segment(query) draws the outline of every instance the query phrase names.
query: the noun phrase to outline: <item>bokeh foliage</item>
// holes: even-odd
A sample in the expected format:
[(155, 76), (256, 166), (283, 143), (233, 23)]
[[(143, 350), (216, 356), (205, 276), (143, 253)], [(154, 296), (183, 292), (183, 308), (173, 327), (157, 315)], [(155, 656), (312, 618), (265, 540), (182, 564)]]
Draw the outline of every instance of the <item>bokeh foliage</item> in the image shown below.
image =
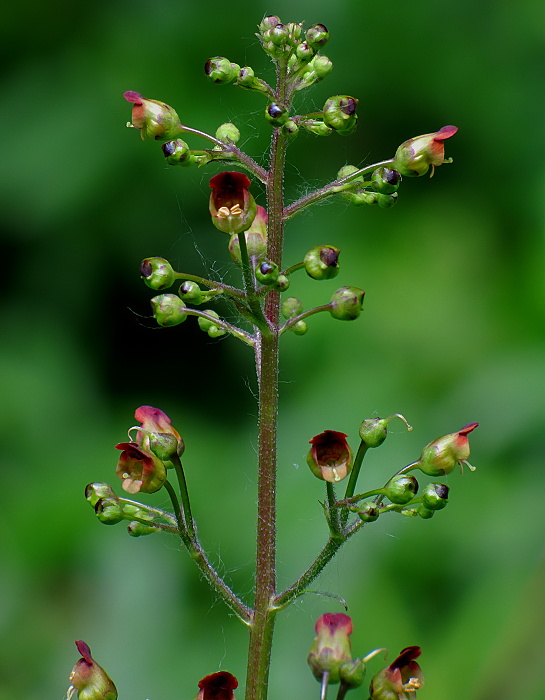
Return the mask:
[[(43, 3), (30, 0), (7, 9), (2, 26), (4, 120), (2, 130), (3, 289), (0, 364), (2, 395), (2, 519), (0, 547), (0, 700), (61, 698), (76, 655), (72, 640), (84, 638), (127, 698), (192, 697), (200, 677), (225, 667), (243, 679), (246, 632), (209, 594), (172, 537), (128, 538), (122, 528), (100, 527), (82, 496), (90, 480), (115, 480), (113, 444), (123, 439), (136, 405), (158, 405), (170, 415), (187, 442), (186, 468), (203, 541), (237, 588), (250, 593), (255, 486), (254, 384), (250, 353), (231, 339), (211, 341), (190, 321), (176, 329), (156, 329), (149, 317), (149, 292), (137, 277), (141, 258), (159, 254), (186, 271), (230, 275), (224, 237), (211, 227), (207, 213), (208, 180), (219, 168), (186, 171), (165, 167), (159, 148), (123, 127), (131, 111), (120, 95), (128, 88), (173, 104), (185, 123), (213, 132), (223, 120), (237, 123), (246, 149), (259, 160), (268, 144), (261, 97), (206, 82), (202, 67), (207, 57), (219, 54), (271, 74), (252, 31), (263, 15), (275, 11), (286, 21), (324, 22), (333, 35), (325, 53), (334, 61), (333, 75), (304, 98), (307, 111), (320, 107), (330, 94), (359, 96), (360, 127), (353, 137), (320, 139), (302, 134), (290, 149), (286, 189), (292, 199), (330, 179), (344, 163), (362, 164), (389, 157), (402, 140), (453, 123), (461, 130), (446, 146), (455, 163), (440, 168), (433, 179), (404, 181), (396, 209), (352, 209), (340, 201), (312, 209), (288, 225), (286, 263), (297, 262), (314, 244), (330, 243), (341, 248), (341, 276), (323, 284), (295, 277), (290, 291), (309, 305), (326, 301), (338, 281), (366, 289), (366, 311), (356, 323), (342, 325), (322, 316), (312, 318), (307, 336), (284, 339), (279, 496), (279, 583), (288, 584), (325, 538), (320, 486), (303, 463), (309, 438), (327, 428), (348, 432), (354, 446), (360, 420), (401, 410), (416, 428), (409, 434), (394, 426), (386, 445), (369, 456), (362, 483), (372, 485), (417, 456), (422, 445), (475, 419), (482, 424), (472, 438), (474, 474), (450, 475), (451, 504), (430, 522), (382, 518), (352, 541), (315, 585), (317, 590), (343, 596), (355, 621), (354, 652), (421, 644), (427, 684), (421, 698), (495, 700), (543, 699), (544, 533), (543, 452), (545, 368), (544, 115), (542, 2), (420, 0), (370, 4), (350, 0), (265, 4), (143, 2)], [(333, 599), (309, 595), (279, 618), (270, 697), (316, 698), (318, 689), (304, 663), (317, 615), (342, 608)]]

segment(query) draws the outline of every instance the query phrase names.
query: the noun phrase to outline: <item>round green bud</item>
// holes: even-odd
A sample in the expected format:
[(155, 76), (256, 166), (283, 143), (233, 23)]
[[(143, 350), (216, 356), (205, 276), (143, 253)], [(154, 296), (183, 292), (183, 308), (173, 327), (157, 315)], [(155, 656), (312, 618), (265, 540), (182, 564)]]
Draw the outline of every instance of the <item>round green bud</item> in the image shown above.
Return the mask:
[[(217, 325), (211, 319), (200, 316), (198, 318), (198, 324), (201, 330), (208, 332), (212, 327), (217, 329)], [(209, 309), (205, 309), (204, 311), (207, 315), (216, 319), (220, 319), (218, 313), (213, 310)]]
[(165, 142), (161, 147), (164, 155), (169, 165), (178, 165), (186, 167), (193, 165), (196, 160), (192, 153), (187, 143), (180, 139), (175, 139)]
[(356, 108), (358, 103), (358, 99), (345, 95), (337, 95), (329, 98), (326, 102), (323, 109), (323, 118), (325, 123), (333, 129), (344, 131), (353, 127), (356, 122)]
[(308, 327), (304, 320), (299, 320), (294, 324), (289, 327), (290, 328), (288, 329), (296, 335), (303, 335), (307, 333)]
[(226, 334), (228, 332), (224, 330), (224, 329), (217, 326), (211, 326), (208, 330), (208, 334), (210, 338), (217, 338), (222, 336)]
[(203, 292), (200, 288), (198, 284), (194, 282), (189, 280), (185, 280), (180, 286), (178, 291), (179, 297), (183, 300), (197, 305), (201, 303), (203, 299)]
[(326, 125), (323, 121), (314, 119), (308, 119), (301, 122), (302, 125), (306, 130), (315, 135), (322, 136), (326, 136), (332, 133), (332, 129)]
[[(337, 180), (343, 179), (351, 175), (359, 170), (359, 168), (353, 165), (345, 165), (338, 171), (337, 176)], [(358, 177), (360, 178), (355, 178), (354, 181), (363, 180), (362, 176)]]
[(393, 503), (403, 505), (409, 503), (418, 491), (418, 482), (413, 475), (397, 477), (391, 480), (384, 489), (384, 495)]
[(325, 46), (329, 39), (329, 33), (326, 27), (322, 24), (315, 24), (306, 31), (305, 36), (307, 43), (316, 50), (319, 50)]
[(289, 41), (289, 29), (285, 26), (280, 23), (266, 31), (266, 36), (267, 40), (271, 41), (275, 46), (282, 46), (286, 45)]
[(163, 294), (151, 299), (151, 303), (153, 314), (157, 322), (160, 326), (167, 327), (175, 326), (186, 320), (187, 316), (185, 303), (176, 295), (172, 294)]
[(160, 532), (160, 528), (155, 527), (146, 525), (137, 521), (131, 521), (127, 527), (128, 534), (133, 537), (138, 537)]
[(279, 272), (278, 265), (268, 260), (263, 260), (255, 269), (255, 275), (257, 280), (261, 283), (265, 285), (275, 284), (278, 280)]
[(302, 33), (302, 24), (290, 22), (285, 25), (285, 27), (288, 33), (289, 39), (289, 43), (294, 46), (298, 43), (301, 37)]
[(261, 34), (271, 29), (280, 24), (281, 24), (281, 19), (277, 16), (268, 16), (263, 19), (259, 25), (259, 29)]
[(282, 292), (286, 291), (289, 287), (290, 286), (290, 282), (289, 278), (285, 275), (280, 274), (275, 284), (274, 288), (278, 291)]
[(311, 47), (309, 43), (305, 42), (301, 42), (297, 47), (295, 53), (296, 58), (299, 64), (303, 65), (311, 60), (315, 54), (315, 50)]
[(282, 303), (281, 308), (281, 312), (283, 317), (287, 319), (291, 318), (299, 314), (303, 311), (303, 305), (299, 299), (294, 297), (289, 297)]
[(396, 204), (398, 199), (398, 193), (393, 193), (388, 195), (376, 193), (376, 200), (380, 208), (390, 208)]
[(331, 72), (333, 68), (333, 64), (327, 57), (322, 55), (317, 55), (311, 62), (313, 69), (318, 79), (322, 79), (326, 77)]
[(367, 191), (362, 189), (355, 191), (349, 191), (343, 192), (341, 196), (348, 201), (356, 206), (360, 206), (365, 204), (372, 205), (377, 204), (379, 194), (375, 192)]
[(367, 446), (372, 448), (380, 446), (386, 438), (388, 433), (386, 422), (378, 418), (364, 420), (360, 426), (359, 431), (360, 438)]
[(321, 245), (313, 248), (305, 255), (304, 262), (306, 273), (312, 278), (316, 280), (322, 280), (331, 279), (337, 276), (340, 270), (338, 259), (340, 251), (338, 248), (328, 245)]
[(340, 667), (339, 672), (340, 681), (343, 686), (347, 688), (352, 689), (359, 687), (363, 682), (366, 671), (366, 667), (363, 659), (357, 658), (345, 663)]
[(437, 483), (429, 483), (424, 490), (422, 496), (423, 505), (428, 509), (433, 511), (442, 509), (448, 504), (449, 487), (443, 484)]
[(401, 182), (401, 176), (399, 172), (393, 169), (383, 166), (374, 170), (371, 176), (371, 181), (375, 190), (382, 194), (391, 194), (397, 191)]
[(174, 282), (175, 278), (175, 274), (173, 269), (169, 262), (162, 258), (156, 257), (144, 259), (141, 263), (140, 268), (141, 276), (144, 280), (147, 286), (154, 290), (162, 290), (171, 286)]
[(299, 126), (293, 119), (289, 119), (282, 125), (282, 130), (284, 134), (291, 138), (295, 137), (299, 132)]
[(119, 523), (124, 519), (123, 509), (117, 498), (106, 497), (98, 500), (95, 506), (95, 512), (98, 518), (103, 524), (112, 525)]
[(220, 140), (236, 144), (240, 138), (240, 131), (234, 124), (230, 123), (225, 123), (220, 125), (216, 131), (215, 137)]
[(362, 310), (364, 295), (364, 291), (358, 288), (346, 286), (335, 291), (330, 302), (330, 313), (333, 318), (340, 320), (354, 320), (359, 316)]
[(205, 72), (209, 79), (218, 84), (227, 84), (236, 78), (240, 68), (238, 65), (230, 62), (227, 58), (217, 56), (207, 60), (205, 64)]
[(372, 501), (368, 501), (361, 504), (357, 512), (357, 514), (363, 522), (375, 522), (378, 518), (380, 513), (377, 504)]
[(423, 519), (428, 519), (432, 518), (435, 513), (435, 510), (432, 510), (428, 508), (423, 504), (421, 504), (416, 510), (417, 515), (421, 517)]
[(266, 108), (264, 113), (267, 121), (274, 126), (282, 126), (288, 121), (289, 117), (289, 113), (284, 106), (280, 105), (276, 103), (270, 103)]
[(336, 130), (336, 133), (340, 135), (347, 136), (352, 134), (356, 131), (357, 127), (358, 117), (359, 116), (355, 115), (353, 120), (344, 128), (340, 128)]
[(93, 482), (95, 483), (88, 484), (85, 489), (85, 498), (94, 508), (99, 500), (105, 498), (116, 498), (115, 493), (110, 485), (104, 482)]
[(254, 72), (252, 68), (248, 66), (241, 68), (238, 74), (237, 79), (237, 84), (241, 86), (250, 88), (254, 86), (255, 80), (255, 76)]

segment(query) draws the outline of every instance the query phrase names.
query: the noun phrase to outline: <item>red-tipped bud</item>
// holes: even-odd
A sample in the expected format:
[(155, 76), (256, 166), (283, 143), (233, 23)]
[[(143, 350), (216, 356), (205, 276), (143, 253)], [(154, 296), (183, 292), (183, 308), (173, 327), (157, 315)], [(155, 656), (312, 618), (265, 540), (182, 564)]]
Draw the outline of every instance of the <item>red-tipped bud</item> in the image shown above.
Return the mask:
[(76, 645), (79, 652), (82, 656), (73, 668), (69, 678), (70, 686), (67, 695), (68, 700), (77, 692), (77, 700), (117, 700), (118, 694), (115, 685), (100, 665), (95, 662), (91, 655), (90, 649), (86, 643), (82, 641), (75, 641)]
[(451, 473), (458, 463), (462, 469), (464, 463), (468, 465), (472, 470), (474, 469), (467, 461), (470, 454), (468, 435), (480, 424), (476, 423), (470, 423), (465, 426), (459, 431), (439, 438), (431, 442), (425, 446), (419, 459), (415, 466), (428, 475), (433, 476), (439, 476)]
[(316, 679), (322, 681), (324, 674), (328, 673), (327, 683), (338, 683), (340, 679), (340, 669), (342, 665), (352, 660), (351, 651), (351, 646), (349, 637), (353, 629), (351, 618), (343, 613), (325, 613), (318, 620), (315, 626), (316, 636), (310, 650), (307, 661)]
[(126, 124), (130, 127), (136, 128), (140, 130), (142, 139), (150, 138), (156, 140), (167, 140), (175, 138), (183, 128), (175, 110), (167, 104), (157, 100), (148, 99), (141, 96), (138, 92), (132, 91), (128, 91), (124, 93), (124, 98), (129, 102), (133, 104), (132, 113), (132, 123)]
[(414, 660), (420, 656), (420, 647), (416, 646), (404, 648), (398, 657), (387, 667), (378, 672), (371, 681), (370, 690), (370, 700), (413, 700), (415, 696), (415, 691), (423, 685), (424, 680), (419, 664)]
[(135, 417), (141, 424), (136, 436), (136, 443), (145, 449), (150, 449), (160, 460), (167, 460), (176, 454), (180, 457), (184, 450), (184, 443), (179, 433), (171, 424), (171, 419), (160, 409), (150, 406), (144, 405), (136, 409), (135, 413)]
[(225, 671), (221, 671), (207, 676), (200, 680), (198, 684), (200, 690), (195, 700), (235, 700), (234, 690), (238, 687), (238, 682), (235, 676)]
[(364, 291), (358, 288), (345, 286), (335, 291), (330, 302), (330, 313), (333, 318), (340, 320), (354, 320), (359, 316), (362, 310), (364, 295)]
[(454, 135), (458, 129), (454, 126), (444, 126), (437, 132), (423, 135), (410, 139), (401, 144), (397, 150), (391, 167), (402, 175), (411, 176), (420, 176), (426, 173), (431, 165), (433, 176), (434, 167), (446, 163), (451, 163), (453, 159), (445, 159), (445, 150), (444, 141)]
[(210, 181), (211, 192), (209, 208), (213, 223), (219, 230), (230, 234), (245, 231), (250, 227), (256, 215), (257, 207), (253, 197), (249, 191), (250, 181), (246, 175), (236, 172), (222, 172), (215, 176)]
[(331, 483), (335, 483), (345, 478), (351, 470), (352, 466), (352, 452), (346, 440), (346, 434), (331, 430), (327, 430), (310, 440), (311, 448), (307, 456), (307, 462), (314, 475), (321, 479)]

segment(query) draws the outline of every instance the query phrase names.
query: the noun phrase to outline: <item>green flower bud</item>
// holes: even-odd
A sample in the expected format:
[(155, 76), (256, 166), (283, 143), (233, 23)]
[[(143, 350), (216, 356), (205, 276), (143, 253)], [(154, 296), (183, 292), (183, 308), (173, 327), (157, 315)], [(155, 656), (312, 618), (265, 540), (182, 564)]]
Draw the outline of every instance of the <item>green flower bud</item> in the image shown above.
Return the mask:
[(306, 40), (311, 47), (318, 51), (328, 42), (329, 38), (329, 33), (326, 27), (322, 24), (316, 24), (308, 28), (305, 35)]
[(379, 516), (380, 512), (377, 504), (372, 501), (368, 501), (361, 504), (357, 512), (357, 514), (363, 522), (373, 522), (377, 520)]
[(371, 181), (375, 190), (382, 194), (391, 194), (397, 191), (401, 182), (401, 176), (399, 172), (387, 167), (383, 166), (374, 170), (371, 176)]
[(198, 284), (194, 282), (189, 280), (185, 280), (180, 286), (178, 292), (180, 298), (184, 301), (192, 303), (196, 305), (200, 304), (203, 298), (203, 292), (200, 288)]
[(261, 22), (258, 26), (260, 33), (263, 34), (269, 30), (282, 23), (278, 16), (266, 16)]
[(263, 260), (255, 269), (255, 275), (257, 280), (261, 283), (267, 285), (274, 284), (278, 280), (279, 272), (278, 265), (268, 260)]
[(282, 292), (286, 291), (289, 287), (290, 286), (290, 282), (289, 278), (285, 275), (280, 274), (278, 278), (274, 287), (277, 291)]
[[(198, 324), (201, 330), (208, 332), (212, 328), (217, 328), (217, 325), (211, 320), (205, 317), (199, 316), (198, 319)], [(207, 315), (216, 319), (220, 318), (217, 312), (213, 310), (209, 309), (205, 309), (204, 311)]]
[(288, 33), (289, 43), (294, 46), (298, 43), (302, 35), (302, 24), (290, 22), (285, 25), (285, 29), (286, 29)]
[(236, 78), (240, 68), (237, 64), (230, 62), (227, 58), (217, 56), (206, 61), (204, 69), (206, 74), (214, 83), (221, 84), (226, 84), (231, 82)]
[(280, 23), (273, 27), (272, 27), (267, 31), (266, 36), (267, 39), (277, 46), (283, 46), (289, 43), (289, 31), (287, 27)]
[(169, 165), (178, 165), (186, 167), (193, 165), (196, 161), (195, 157), (192, 153), (187, 143), (181, 139), (173, 139), (175, 140), (168, 141), (162, 145), (162, 151)]
[(354, 205), (359, 206), (366, 204), (370, 205), (374, 205), (378, 203), (378, 199), (379, 193), (369, 191), (361, 189), (356, 191), (347, 191), (342, 193), (342, 197), (347, 200)]
[(331, 306), (330, 313), (333, 318), (340, 320), (354, 320), (359, 316), (362, 310), (364, 295), (364, 291), (354, 287), (345, 286), (335, 291), (330, 302)]
[(116, 497), (106, 497), (98, 500), (95, 506), (95, 512), (98, 518), (103, 524), (112, 525), (119, 523), (124, 519), (123, 509), (119, 501)]
[(319, 136), (326, 136), (332, 134), (332, 129), (326, 125), (323, 121), (315, 119), (308, 119), (301, 121), (301, 125), (308, 131), (313, 134)]
[(309, 62), (315, 54), (315, 51), (308, 42), (302, 42), (296, 47), (295, 56), (299, 64), (302, 65)]
[(299, 132), (299, 126), (293, 119), (289, 119), (282, 125), (282, 132), (290, 138), (296, 137)]
[(267, 121), (274, 126), (281, 126), (285, 124), (289, 118), (289, 113), (284, 106), (276, 103), (270, 103), (266, 108), (264, 113)]
[(324, 78), (333, 70), (333, 64), (326, 56), (320, 55), (314, 58), (312, 62), (312, 68), (316, 74), (318, 81)]
[(95, 507), (98, 501), (103, 498), (116, 498), (116, 495), (111, 486), (104, 482), (95, 482), (87, 485), (85, 489), (85, 496), (87, 501), (89, 502), (91, 506)]
[(305, 269), (308, 275), (315, 280), (320, 280), (331, 279), (337, 276), (340, 270), (338, 259), (340, 251), (338, 248), (328, 245), (317, 246), (312, 249), (306, 254), (304, 259)]
[(376, 193), (376, 199), (377, 203), (380, 208), (390, 208), (396, 204), (398, 200), (398, 193), (393, 193), (389, 195), (382, 194), (380, 193)]
[[(259, 260), (264, 258), (267, 252), (267, 213), (265, 209), (258, 205), (255, 217), (250, 227), (245, 233), (245, 237), (248, 254), (250, 260)], [(231, 257), (237, 264), (241, 264), (241, 254), (238, 233), (230, 236), (228, 249)]]
[(221, 328), (216, 326), (211, 326), (208, 331), (208, 334), (210, 338), (218, 338), (224, 335), (228, 332)]
[(443, 509), (448, 503), (449, 487), (443, 484), (437, 483), (430, 483), (425, 488), (422, 495), (422, 501), (424, 506), (431, 511)]
[(393, 503), (403, 505), (409, 503), (418, 491), (418, 482), (414, 476), (410, 475), (411, 476), (402, 476), (392, 479), (386, 486), (384, 490), (384, 495)]
[(284, 318), (288, 319), (293, 317), (299, 314), (303, 311), (303, 306), (301, 302), (298, 298), (290, 297), (285, 299), (281, 307), (281, 312)]
[[(255, 77), (253, 69), (247, 66), (240, 69), (237, 79), (236, 84), (241, 87), (262, 93), (270, 97), (271, 93), (270, 88), (265, 81)], [(271, 45), (273, 48), (273, 52), (278, 50), (271, 41)], [(265, 45), (262, 47), (266, 50)]]
[(144, 259), (141, 263), (140, 268), (141, 276), (144, 280), (147, 286), (154, 290), (160, 290), (168, 288), (174, 283), (175, 275), (173, 268), (167, 260), (157, 257)]
[(138, 92), (132, 91), (128, 91), (123, 94), (127, 101), (133, 104), (132, 111), (132, 123), (128, 123), (127, 126), (139, 129), (143, 140), (150, 138), (156, 140), (166, 140), (173, 139), (183, 129), (176, 111), (171, 107), (163, 102), (142, 97)]
[(185, 303), (179, 297), (173, 294), (164, 294), (152, 298), (150, 302), (152, 307), (153, 314), (157, 322), (160, 326), (167, 327), (175, 326), (185, 321), (187, 316)]
[(216, 132), (215, 137), (222, 141), (229, 142), (235, 144), (239, 141), (240, 137), (240, 131), (234, 124), (230, 123), (225, 123), (219, 126)]
[(392, 419), (396, 417), (401, 419), (406, 425), (408, 430), (412, 432), (412, 428), (401, 414), (394, 414), (385, 419), (375, 418), (364, 420), (360, 426), (359, 431), (360, 438), (368, 447), (373, 448), (380, 446), (386, 438), (388, 433), (387, 426)]
[(341, 685), (347, 689), (353, 689), (359, 687), (363, 682), (366, 671), (366, 667), (363, 659), (358, 658), (345, 663), (339, 668), (339, 673)]
[[(345, 165), (338, 171), (337, 175), (337, 179), (340, 180), (345, 178), (351, 175), (359, 170), (359, 168), (353, 165)], [(357, 177), (359, 178), (354, 178), (353, 182), (363, 181), (363, 176)]]
[(299, 320), (299, 321), (289, 327), (290, 328), (288, 329), (296, 335), (303, 335), (307, 333), (308, 327), (304, 320)]
[(157, 532), (161, 532), (161, 529), (153, 526), (144, 525), (144, 524), (138, 521), (131, 521), (127, 527), (127, 531), (130, 536), (134, 537), (138, 537), (147, 535), (152, 534)]
[(336, 95), (328, 99), (325, 104), (323, 110), (323, 114), (324, 122), (330, 127), (336, 130), (346, 131), (354, 126), (356, 122), (356, 110), (358, 99), (344, 95)]
[(435, 510), (430, 509), (423, 504), (421, 504), (416, 510), (417, 515), (421, 517), (423, 519), (428, 519), (432, 518), (435, 513)]
[(117, 700), (118, 694), (115, 685), (100, 665), (95, 662), (91, 655), (89, 647), (84, 641), (76, 641), (76, 645), (79, 652), (82, 656), (73, 668), (69, 678), (70, 686), (67, 693), (67, 700), (71, 700), (76, 691), (78, 700)]
[(470, 423), (457, 432), (444, 436), (433, 441), (425, 446), (416, 465), (421, 471), (430, 476), (439, 476), (451, 473), (458, 463), (461, 467), (464, 462), (470, 466), (467, 462), (470, 452), (468, 434), (474, 430), (478, 425), (478, 423)]
[(453, 159), (445, 159), (445, 140), (453, 136), (458, 131), (457, 127), (450, 125), (441, 128), (438, 132), (422, 135), (408, 140), (401, 144), (397, 150), (393, 162), (392, 167), (403, 175), (411, 177), (421, 176), (427, 172), (431, 165), (433, 174), (435, 167), (445, 163), (451, 163)]

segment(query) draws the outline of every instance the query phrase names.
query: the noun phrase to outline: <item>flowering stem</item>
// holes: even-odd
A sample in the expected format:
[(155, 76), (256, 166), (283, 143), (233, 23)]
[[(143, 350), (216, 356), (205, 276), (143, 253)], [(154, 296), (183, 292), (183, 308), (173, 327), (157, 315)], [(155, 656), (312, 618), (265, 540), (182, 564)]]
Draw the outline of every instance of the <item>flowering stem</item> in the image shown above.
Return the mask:
[(390, 165), (394, 159), (389, 159), (362, 168), (358, 170), (346, 177), (341, 179), (335, 180), (321, 188), (301, 198), (284, 209), (284, 219), (287, 220), (307, 207), (311, 204), (315, 203), (326, 197), (338, 192), (338, 189), (365, 173), (373, 170), (379, 167)]
[(333, 484), (329, 482), (326, 482), (326, 488), (328, 503), (328, 522), (332, 538), (338, 538), (342, 537), (341, 523), (339, 517), (339, 512), (336, 506), (336, 499)]

